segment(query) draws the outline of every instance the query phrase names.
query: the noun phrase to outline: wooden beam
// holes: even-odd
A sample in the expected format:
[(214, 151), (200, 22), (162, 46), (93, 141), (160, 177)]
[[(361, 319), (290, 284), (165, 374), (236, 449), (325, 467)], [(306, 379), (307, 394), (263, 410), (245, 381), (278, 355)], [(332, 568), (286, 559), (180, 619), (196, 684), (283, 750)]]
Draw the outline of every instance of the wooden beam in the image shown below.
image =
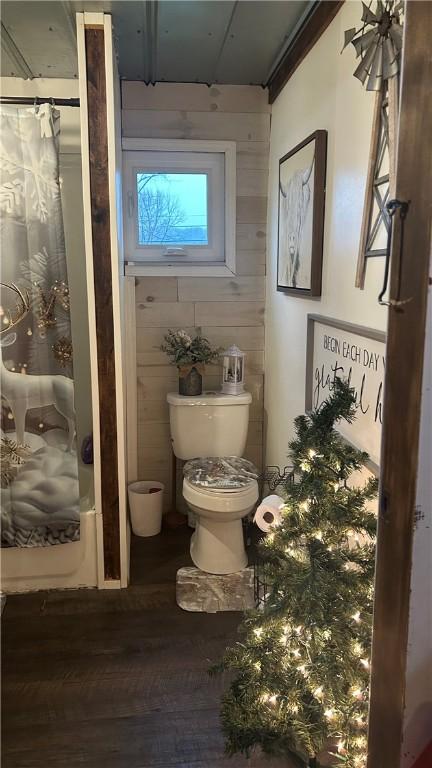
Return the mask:
[(89, 147), (94, 287), (96, 319), (98, 383), (100, 408), (99, 412), (101, 483), (101, 497), (103, 532), (104, 569), (106, 581), (120, 579), (119, 510), (115, 363), (111, 255), (107, 120), (104, 26), (85, 26), (85, 44), (87, 68), (88, 132)]
[(410, 201), (401, 249), (401, 218), (396, 218), (392, 247), (392, 266), (390, 296), (408, 302), (389, 309), (389, 315), (383, 422), (383, 430), (375, 592), (368, 754), (367, 768), (399, 768), (403, 722), (414, 511), (415, 506), (422, 381), (431, 236), (432, 180), (432, 155), (428, 150), (428, 139), (432, 134), (432, 101), (430, 97), (430, 85), (432, 81), (432, 61), (430, 43), (432, 35), (432, 2), (406, 2), (396, 179), (396, 197), (403, 201)]
[(344, 0), (320, 0), (316, 9), (308, 18), (275, 70), (270, 77), (267, 84), (269, 89), (269, 103), (272, 104), (299, 65), (321, 36), (343, 5)]

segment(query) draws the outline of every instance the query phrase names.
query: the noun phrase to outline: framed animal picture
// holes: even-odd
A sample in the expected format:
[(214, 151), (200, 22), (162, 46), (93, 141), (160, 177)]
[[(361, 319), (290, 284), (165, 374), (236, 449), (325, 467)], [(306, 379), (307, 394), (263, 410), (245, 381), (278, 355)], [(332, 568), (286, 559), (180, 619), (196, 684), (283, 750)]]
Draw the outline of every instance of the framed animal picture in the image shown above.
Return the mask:
[(323, 239), (324, 227), (327, 138), (327, 130), (317, 130), (279, 160), (279, 201), (278, 236), (277, 290), (293, 295), (316, 297), (321, 296)]

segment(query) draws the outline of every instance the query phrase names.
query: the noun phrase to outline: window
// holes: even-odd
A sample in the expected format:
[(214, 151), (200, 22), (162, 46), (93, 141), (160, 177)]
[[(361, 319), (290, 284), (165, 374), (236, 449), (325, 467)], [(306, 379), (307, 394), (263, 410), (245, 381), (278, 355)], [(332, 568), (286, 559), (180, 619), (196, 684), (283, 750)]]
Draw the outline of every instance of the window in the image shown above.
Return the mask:
[[(165, 267), (173, 274), (209, 274), (208, 268), (212, 266), (227, 271), (218, 273), (234, 272), (235, 234), (235, 149), (233, 144), (225, 142), (206, 142), (123, 139), (125, 251), (127, 273), (141, 274), (143, 267), (158, 267), (157, 274), (166, 274)], [(197, 267), (197, 272), (190, 272), (190, 266)]]
[(208, 245), (207, 212), (207, 173), (164, 173), (160, 171), (143, 173), (139, 170), (136, 175), (138, 230), (138, 246), (162, 245), (166, 247), (176, 245)]
[(208, 181), (206, 173), (177, 173), (149, 172), (136, 171), (136, 188), (138, 227), (138, 246), (208, 246)]

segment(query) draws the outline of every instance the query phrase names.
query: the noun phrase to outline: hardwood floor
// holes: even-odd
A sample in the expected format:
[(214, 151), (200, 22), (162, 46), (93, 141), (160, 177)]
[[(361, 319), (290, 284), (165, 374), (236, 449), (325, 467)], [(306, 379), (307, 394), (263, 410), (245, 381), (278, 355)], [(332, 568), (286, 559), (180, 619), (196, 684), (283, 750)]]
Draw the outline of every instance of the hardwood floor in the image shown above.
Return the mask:
[(286, 761), (268, 761), (256, 755), (252, 760), (225, 757), (223, 741), (219, 726), (219, 704), (224, 680), (210, 678), (207, 673), (209, 664), (220, 657), (226, 645), (235, 637), (240, 615), (232, 613), (208, 614), (184, 612), (175, 605), (175, 573), (180, 566), (189, 564), (189, 528), (148, 539), (132, 539), (131, 587), (120, 591), (89, 590), (49, 592), (9, 597), (3, 614), (2, 637), (2, 768), (223, 768), (287, 767)]

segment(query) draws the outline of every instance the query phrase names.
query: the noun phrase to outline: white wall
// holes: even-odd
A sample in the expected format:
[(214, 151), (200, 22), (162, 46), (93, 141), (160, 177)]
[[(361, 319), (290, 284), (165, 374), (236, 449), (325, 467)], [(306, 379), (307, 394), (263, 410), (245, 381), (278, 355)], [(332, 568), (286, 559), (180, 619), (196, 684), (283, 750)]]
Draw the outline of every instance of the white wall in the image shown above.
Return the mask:
[[(271, 127), (267, 259), (265, 394), (265, 407), (267, 419), (266, 463), (285, 465), (288, 443), (292, 436), (294, 418), (305, 409), (306, 324), (308, 313), (315, 313), (382, 330), (386, 327), (386, 310), (378, 305), (377, 299), (383, 276), (384, 262), (382, 258), (373, 259), (368, 263), (365, 290), (361, 291), (354, 286), (370, 142), (374, 94), (366, 92), (352, 74), (355, 68), (355, 58), (350, 49), (340, 54), (345, 29), (358, 25), (361, 15), (361, 3), (356, 1), (345, 4), (334, 20), (288, 82), (273, 106)], [(327, 178), (323, 267), (322, 298), (315, 300), (294, 297), (276, 292), (278, 200), (278, 164), (280, 157), (317, 129), (326, 129), (328, 133)]]
[[(71, 319), (74, 356), (74, 377), (78, 450), (84, 436), (92, 432), (91, 388), (89, 353), (87, 300), (83, 221), (81, 167), (80, 109), (75, 107), (58, 107), (61, 113), (60, 126), (60, 174), (62, 181), (62, 199), (69, 287), (71, 298)], [(1, 92), (2, 96), (13, 96), (78, 98), (78, 80), (37, 78), (31, 81), (13, 77), (0, 78)], [(88, 488), (89, 472), (80, 472), (81, 496), (94, 493)]]

